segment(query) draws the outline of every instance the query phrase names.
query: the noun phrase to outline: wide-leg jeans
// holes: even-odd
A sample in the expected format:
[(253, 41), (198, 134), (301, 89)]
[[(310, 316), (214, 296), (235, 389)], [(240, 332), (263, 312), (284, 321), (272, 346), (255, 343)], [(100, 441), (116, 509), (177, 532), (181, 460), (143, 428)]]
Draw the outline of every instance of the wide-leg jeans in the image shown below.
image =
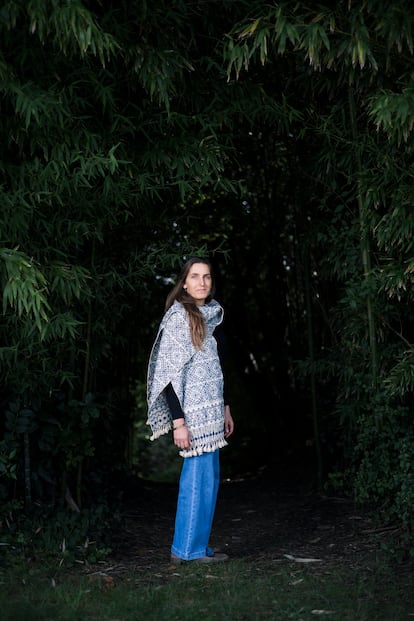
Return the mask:
[(172, 553), (184, 560), (193, 560), (213, 553), (208, 545), (213, 522), (220, 477), (219, 450), (192, 457), (184, 458), (180, 479), (177, 506), (174, 537), (171, 549)]

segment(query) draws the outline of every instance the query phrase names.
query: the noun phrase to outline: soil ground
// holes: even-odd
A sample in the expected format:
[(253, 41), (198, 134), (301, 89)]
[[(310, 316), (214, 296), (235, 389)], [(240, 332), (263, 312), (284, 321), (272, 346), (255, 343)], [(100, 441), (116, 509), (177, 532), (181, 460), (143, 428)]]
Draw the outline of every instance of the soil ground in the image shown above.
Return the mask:
[[(289, 559), (301, 563), (311, 563), (325, 568), (333, 564), (355, 568), (375, 563), (382, 542), (399, 534), (391, 527), (377, 528), (368, 514), (348, 499), (319, 494), (297, 481), (292, 483), (266, 476), (248, 478), (221, 482), (211, 541), (211, 545), (227, 553), (231, 558), (256, 561)], [(171, 564), (169, 551), (173, 532), (177, 485), (142, 481), (127, 493), (124, 499), (124, 525), (112, 542), (114, 552), (111, 560), (118, 571), (127, 570), (152, 573), (164, 570)]]

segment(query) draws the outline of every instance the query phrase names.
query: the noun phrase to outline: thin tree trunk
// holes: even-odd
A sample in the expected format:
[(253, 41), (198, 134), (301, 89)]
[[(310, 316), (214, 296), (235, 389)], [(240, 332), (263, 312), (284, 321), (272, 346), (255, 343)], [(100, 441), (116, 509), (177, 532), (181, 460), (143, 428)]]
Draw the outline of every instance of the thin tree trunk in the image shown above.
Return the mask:
[[(356, 163), (358, 175), (358, 181), (357, 196), (359, 212), (361, 243), (361, 250), (364, 278), (367, 279), (371, 272), (371, 258), (370, 239), (366, 215), (366, 208), (361, 186), (361, 175), (362, 169), (361, 158), (359, 148), (356, 148)], [(378, 365), (378, 361), (376, 337), (376, 327), (375, 316), (373, 310), (373, 303), (371, 294), (367, 293), (366, 301), (368, 330), (371, 360), (371, 365), (372, 387), (375, 388), (377, 381)], [(349, 88), (349, 102), (352, 137), (356, 144), (358, 134), (357, 129), (356, 109), (353, 89)]]
[(30, 510), (32, 505), (31, 484), (31, 474), (30, 451), (30, 437), (29, 433), (25, 432), (23, 436), (24, 442), (24, 471), (25, 493), (25, 504), (26, 510)]
[[(90, 389), (90, 365), (91, 351), (92, 329), (92, 301), (90, 297), (88, 301), (87, 332), (86, 333), (86, 349), (83, 378), (82, 395), (82, 400), (84, 400)], [(78, 464), (77, 470), (76, 489), (76, 499), (78, 507), (81, 508), (82, 504), (82, 484), (83, 466), (84, 458), (82, 457)], [(95, 240), (92, 241), (91, 263), (92, 271), (94, 267), (96, 246), (95, 244)]]
[(323, 465), (319, 431), (319, 424), (317, 404), (315, 371), (314, 366), (315, 360), (315, 356), (313, 332), (313, 319), (311, 293), (311, 285), (308, 261), (308, 256), (303, 256), (304, 270), (305, 301), (308, 341), (309, 356), (311, 364), (310, 384), (311, 392), (311, 401), (314, 441), (316, 461), (316, 470), (318, 490), (322, 490), (322, 479)]
[[(91, 297), (88, 301), (87, 331), (86, 336), (86, 350), (84, 368), (83, 379), (82, 396), (83, 400), (89, 390), (90, 372), (91, 341), (92, 335), (92, 302)], [(95, 239), (92, 242), (91, 266), (93, 270), (95, 259)]]
[(76, 492), (77, 507), (81, 508), (82, 504), (82, 484), (83, 464), (84, 458), (83, 458), (79, 461), (77, 469)]

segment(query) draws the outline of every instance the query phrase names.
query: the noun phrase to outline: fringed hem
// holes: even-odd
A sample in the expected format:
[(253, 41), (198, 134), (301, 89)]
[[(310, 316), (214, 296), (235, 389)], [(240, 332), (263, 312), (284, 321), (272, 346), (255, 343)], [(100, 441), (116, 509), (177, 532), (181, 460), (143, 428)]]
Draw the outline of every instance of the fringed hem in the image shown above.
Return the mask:
[(188, 449), (189, 450), (182, 450), (178, 454), (184, 458), (198, 456), (204, 453), (214, 452), (219, 449), (223, 448), (228, 445), (227, 441), (223, 439), (208, 444)]
[[(179, 451), (179, 455), (185, 458), (190, 457), (198, 456), (204, 453), (210, 453), (229, 445), (224, 437), (223, 430), (224, 422), (220, 420), (211, 422), (196, 428), (189, 427), (191, 442), (191, 448)], [(152, 434), (149, 440), (153, 441), (164, 435), (172, 431), (173, 427), (172, 421), (161, 423), (156, 429), (152, 429)]]
[(157, 439), (163, 435), (165, 435), (171, 431), (172, 429), (172, 423), (170, 422), (163, 425), (155, 430), (153, 430), (153, 433), (150, 438), (150, 441), (153, 441)]

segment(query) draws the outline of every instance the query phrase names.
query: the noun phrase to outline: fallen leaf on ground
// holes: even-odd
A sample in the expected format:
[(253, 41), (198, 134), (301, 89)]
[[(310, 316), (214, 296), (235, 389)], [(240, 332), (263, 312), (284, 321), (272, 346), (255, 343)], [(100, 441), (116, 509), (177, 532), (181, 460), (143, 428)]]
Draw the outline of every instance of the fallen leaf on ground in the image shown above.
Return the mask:
[(288, 554), (284, 554), (284, 557), (288, 559), (289, 560), (300, 563), (305, 563), (322, 562), (322, 559), (316, 558), (306, 558), (296, 557), (292, 555)]

